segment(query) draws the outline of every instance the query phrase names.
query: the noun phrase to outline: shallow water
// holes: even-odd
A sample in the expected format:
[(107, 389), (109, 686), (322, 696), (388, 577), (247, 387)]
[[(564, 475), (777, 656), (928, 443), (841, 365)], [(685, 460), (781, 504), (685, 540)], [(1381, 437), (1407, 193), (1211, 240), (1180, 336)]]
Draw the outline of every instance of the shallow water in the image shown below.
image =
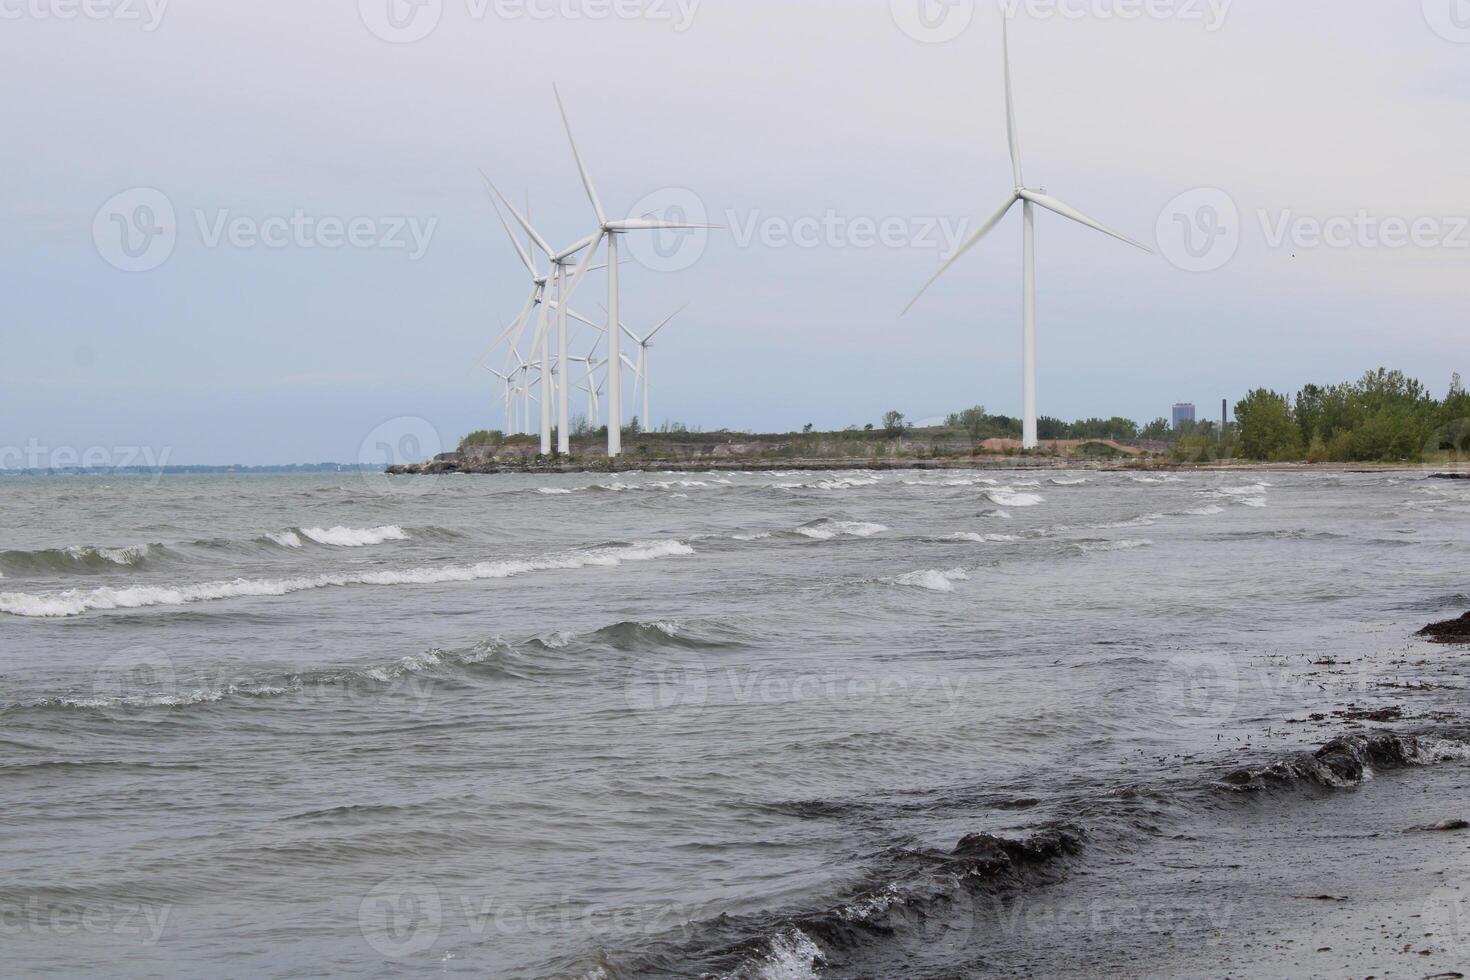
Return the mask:
[[(799, 930), (800, 915), (888, 888), (904, 853), (947, 848), (976, 831), (1020, 836), (1056, 820), (1140, 821), (1094, 805), (1121, 785), (1169, 786), (1248, 753), (1281, 753), (1335, 735), (1347, 704), (1404, 706), (1412, 719), (1457, 706), (1455, 666), (1409, 636), (1431, 619), (1464, 612), (1470, 559), (1470, 489), (1409, 474), (912, 473), (409, 478), (366, 476), (8, 479), (0, 483), (0, 774), (0, 895), (10, 967), (22, 974), (396, 975), (427, 972), (506, 977), (725, 973), (803, 976), (838, 957), (830, 937)], [(1093, 850), (1125, 846), (1093, 827)], [(1182, 795), (1146, 816), (1163, 822)]]

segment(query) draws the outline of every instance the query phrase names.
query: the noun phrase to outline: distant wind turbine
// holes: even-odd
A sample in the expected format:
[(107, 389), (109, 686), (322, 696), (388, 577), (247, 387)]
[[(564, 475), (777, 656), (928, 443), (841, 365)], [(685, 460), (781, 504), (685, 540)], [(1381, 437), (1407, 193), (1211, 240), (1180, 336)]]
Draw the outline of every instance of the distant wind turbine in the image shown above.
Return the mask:
[(638, 347), (637, 363), (634, 369), (638, 382), (642, 389), (642, 425), (646, 431), (652, 424), (650, 413), (649, 384), (649, 351), (653, 346), (653, 341), (656, 336), (687, 308), (686, 304), (667, 317), (648, 334), (640, 338), (624, 324), (620, 324), (621, 329)]
[[(618, 259), (618, 237), (623, 234), (646, 231), (712, 229), (719, 226), (675, 222), (646, 217), (611, 220), (606, 215), (574, 136), (558, 90), (553, 88), (581, 179), (598, 221), (598, 228), (593, 236), (594, 242), (571, 281), (573, 292), (589, 266), (604, 237), (608, 243), (609, 296), (607, 305), (610, 325), (619, 324), (620, 290)], [(613, 328), (608, 330), (610, 374), (608, 389), (608, 456), (615, 457), (622, 455), (621, 430), (623, 419), (622, 378), (618, 365), (623, 359), (621, 352), (620, 330)]]
[(970, 237), (928, 282), (904, 311), (906, 315), (934, 283), (983, 238), (994, 229), (1017, 202), (1023, 202), (1023, 317), (1024, 339), (1023, 390), (1024, 412), (1023, 445), (1026, 449), (1039, 448), (1037, 405), (1037, 346), (1035, 290), (1034, 207), (1039, 206), (1147, 252), (1153, 251), (1136, 240), (1110, 229), (1067, 204), (1041, 191), (1028, 189), (1024, 184), (1013, 97), (1008, 44), (1008, 17), (1003, 24), (1003, 51), (1008, 139), (1014, 177), (1014, 189), (998, 212)]
[[(499, 219), (523, 264), (531, 275), (533, 284), (532, 294), (521, 314), (496, 342), (495, 346), (508, 339), (514, 347), (539, 306), (537, 325), (533, 340), (532, 357), (539, 349), (543, 376), (552, 379), (557, 415), (558, 449), (563, 455), (570, 452), (568, 385), (566, 377), (553, 372), (553, 357), (547, 319), (548, 308), (557, 314), (558, 365), (567, 364), (567, 316), (600, 330), (600, 326), (571, 310), (568, 271), (571, 259), (594, 243), (596, 237), (591, 235), (562, 252), (552, 248), (482, 172), (481, 176)], [(507, 209), (529, 237), (533, 252), (537, 247), (548, 256), (552, 267), (551, 279), (540, 274), (531, 253), (524, 249), (505, 220), (501, 205)], [(553, 400), (544, 396), (541, 403), (541, 452), (549, 455), (551, 450)], [(595, 271), (595, 266), (584, 271)]]

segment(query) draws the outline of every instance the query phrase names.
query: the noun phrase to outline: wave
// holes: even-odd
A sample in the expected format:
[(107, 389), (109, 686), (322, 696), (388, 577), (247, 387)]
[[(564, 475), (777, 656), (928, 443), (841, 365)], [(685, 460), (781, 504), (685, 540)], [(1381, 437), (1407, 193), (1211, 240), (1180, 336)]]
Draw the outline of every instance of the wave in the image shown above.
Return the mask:
[[(0, 551), (0, 569), (23, 575), (108, 573), (168, 562), (186, 562), (199, 552), (230, 551), (262, 546), (301, 549), (305, 538), (320, 545), (356, 548), (392, 541), (410, 541), (410, 535), (401, 527), (390, 525), (375, 528), (357, 529), (339, 526), (328, 528), (290, 528), (249, 539), (211, 539), (172, 543), (146, 543), (117, 547), (79, 545), (49, 549)], [(450, 532), (439, 531), (441, 535), (450, 536)]]
[(1028, 507), (1040, 505), (1046, 501), (1038, 494), (1021, 492), (1005, 488), (997, 488), (984, 491), (983, 495), (996, 505), (1002, 507)]
[(411, 538), (400, 526), (390, 525), (368, 529), (356, 529), (338, 526), (329, 529), (315, 528), (303, 528), (300, 533), (316, 543), (335, 547), (357, 548), (375, 545), (391, 541), (405, 541)]
[(1197, 490), (1195, 494), (1225, 502), (1232, 502), (1245, 506), (1260, 509), (1267, 507), (1267, 494), (1272, 485), (1263, 481), (1247, 485), (1214, 487)]
[(502, 579), (540, 571), (569, 570), (592, 566), (616, 566), (628, 562), (692, 555), (695, 550), (680, 541), (668, 540), (598, 548), (541, 558), (490, 561), (468, 566), (424, 567), (399, 571), (360, 572), (281, 579), (243, 579), (176, 586), (139, 586), (127, 588), (101, 588), (85, 592), (73, 590), (50, 594), (0, 593), (0, 613), (31, 618), (57, 618), (78, 616), (87, 612), (159, 606), (174, 606), (233, 598), (278, 597), (309, 590), (361, 586), (428, 585)]
[(955, 591), (955, 583), (969, 580), (970, 576), (965, 570), (956, 568), (947, 571), (935, 570), (916, 571), (899, 576), (893, 580), (894, 584), (944, 593), (951, 593)]
[(120, 568), (137, 568), (152, 560), (162, 559), (167, 553), (166, 546), (159, 544), (140, 544), (123, 547), (73, 546), (62, 548), (30, 551), (12, 550), (0, 552), (0, 567), (20, 574), (75, 573), (95, 573), (116, 571)]
[(1018, 542), (1023, 540), (1020, 536), (1001, 534), (983, 534), (972, 532), (958, 532), (940, 540), (979, 543), (1003, 543)]
[(1359, 785), (1375, 771), (1426, 765), (1470, 757), (1470, 745), (1456, 737), (1384, 733), (1339, 738), (1312, 752), (1276, 757), (1257, 768), (1233, 769), (1207, 765), (1192, 777), (1164, 776), (1158, 783), (1116, 786), (1085, 797), (1065, 795), (1052, 801), (1018, 800), (1016, 806), (996, 806), (993, 790), (956, 787), (916, 794), (913, 803), (895, 801), (890, 793), (872, 800), (771, 804), (768, 808), (800, 818), (882, 825), (895, 810), (913, 808), (950, 823), (966, 819), (1009, 820), (998, 812), (1057, 808), (1066, 814), (1004, 837), (984, 832), (965, 834), (952, 849), (923, 846), (907, 838), (874, 851), (860, 879), (837, 893), (781, 910), (719, 917), (692, 923), (628, 962), (634, 973), (726, 978), (813, 977), (835, 962), (850, 976), (958, 976), (956, 954), (971, 957), (986, 937), (974, 935), (983, 909), (1053, 886), (1093, 860), (1134, 863), (1156, 840), (1200, 819), (1232, 819), (1220, 813), (1243, 803), (1250, 793), (1320, 787), (1330, 792)]
[(1153, 546), (1154, 542), (1146, 539), (1097, 542), (1076, 542), (1071, 546), (1084, 554), (1099, 553), (1109, 553), (1139, 549)]
[(1058, 486), (1078, 486), (1088, 483), (1088, 478), (1053, 478), (1048, 481), (1053, 485)]
[[(665, 650), (708, 651), (732, 649), (748, 645), (750, 636), (733, 627), (710, 623), (692, 627), (674, 621), (643, 622), (619, 622), (588, 633), (552, 633), (515, 644), (497, 637), (461, 650), (430, 649), (387, 662), (232, 679), (193, 686), (181, 680), (167, 689), (124, 695), (97, 693), (56, 696), (0, 707), (0, 712), (20, 709), (119, 710), (178, 709), (214, 705), (228, 701), (265, 701), (341, 689), (367, 688), (374, 691), (425, 675), (461, 674), (507, 680), (537, 680), (560, 674), (583, 674), (603, 667), (610, 651), (635, 655)], [(433, 688), (417, 683), (403, 692), (418, 698), (429, 697)]]
[(889, 528), (881, 524), (866, 522), (828, 519), (824, 518), (795, 529), (794, 533), (815, 540), (829, 540), (841, 537), (867, 538), (886, 532)]

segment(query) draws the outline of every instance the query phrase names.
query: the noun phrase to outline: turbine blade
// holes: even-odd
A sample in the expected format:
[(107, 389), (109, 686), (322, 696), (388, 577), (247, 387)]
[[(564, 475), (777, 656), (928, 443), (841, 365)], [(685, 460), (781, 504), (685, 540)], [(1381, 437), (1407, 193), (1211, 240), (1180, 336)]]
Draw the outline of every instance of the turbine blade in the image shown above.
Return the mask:
[(923, 287), (918, 294), (901, 315), (906, 315), (919, 301), (938, 279), (942, 276), (965, 254), (990, 232), (997, 225), (1020, 198), (1014, 193), (995, 215), (962, 245), (956, 252)]
[(1016, 188), (1024, 186), (1014, 103), (1009, 52), (1008, 32), (1009, 16), (1003, 16), (1003, 59), (1004, 63), (1006, 108), (1008, 139)]
[(584, 276), (587, 272), (603, 240), (604, 233), (599, 231), (591, 245), (587, 250), (564, 293), (564, 299), (569, 303)]
[(487, 192), (498, 219), (511, 242), (517, 254), (529, 273), (534, 278), (538, 275), (530, 256), (512, 230), (494, 195), (490, 193), (487, 179)]
[(722, 226), (707, 224), (698, 224), (682, 222), (675, 222), (653, 218), (637, 218), (617, 221), (607, 223), (607, 228), (612, 231), (625, 232), (653, 230), (720, 230)]
[(591, 326), (600, 331), (604, 329), (602, 326), (583, 316), (568, 306), (567, 313), (569, 317), (585, 325)]
[(1152, 248), (1109, 228), (1056, 198), (1047, 195), (1026, 191), (1022, 196), (1033, 203), (1144, 251), (1152, 254)]
[(643, 339), (645, 345), (652, 341), (655, 336), (686, 309), (688, 304), (685, 304), (671, 314)]
[(572, 131), (568, 117), (557, 87), (553, 85), (554, 92), (579, 172), (585, 188), (600, 224), (605, 227), (607, 223), (605, 214)]
[(498, 190), (482, 171), (481, 175), (485, 182), (487, 187), (501, 202), (531, 238), (535, 245), (549, 256), (555, 255), (555, 251), (546, 242), (534, 229), (530, 224)]
[(621, 361), (637, 376), (641, 376), (641, 373), (635, 363), (625, 355), (620, 355)]

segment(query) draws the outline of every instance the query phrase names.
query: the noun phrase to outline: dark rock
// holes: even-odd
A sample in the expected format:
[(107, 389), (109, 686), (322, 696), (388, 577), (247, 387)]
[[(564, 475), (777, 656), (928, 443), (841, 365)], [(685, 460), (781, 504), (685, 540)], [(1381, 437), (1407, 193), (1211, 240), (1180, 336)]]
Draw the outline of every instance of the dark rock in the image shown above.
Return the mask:
[(1420, 631), (1418, 635), (1429, 638), (1438, 643), (1470, 643), (1470, 612), (1459, 619), (1433, 624)]

